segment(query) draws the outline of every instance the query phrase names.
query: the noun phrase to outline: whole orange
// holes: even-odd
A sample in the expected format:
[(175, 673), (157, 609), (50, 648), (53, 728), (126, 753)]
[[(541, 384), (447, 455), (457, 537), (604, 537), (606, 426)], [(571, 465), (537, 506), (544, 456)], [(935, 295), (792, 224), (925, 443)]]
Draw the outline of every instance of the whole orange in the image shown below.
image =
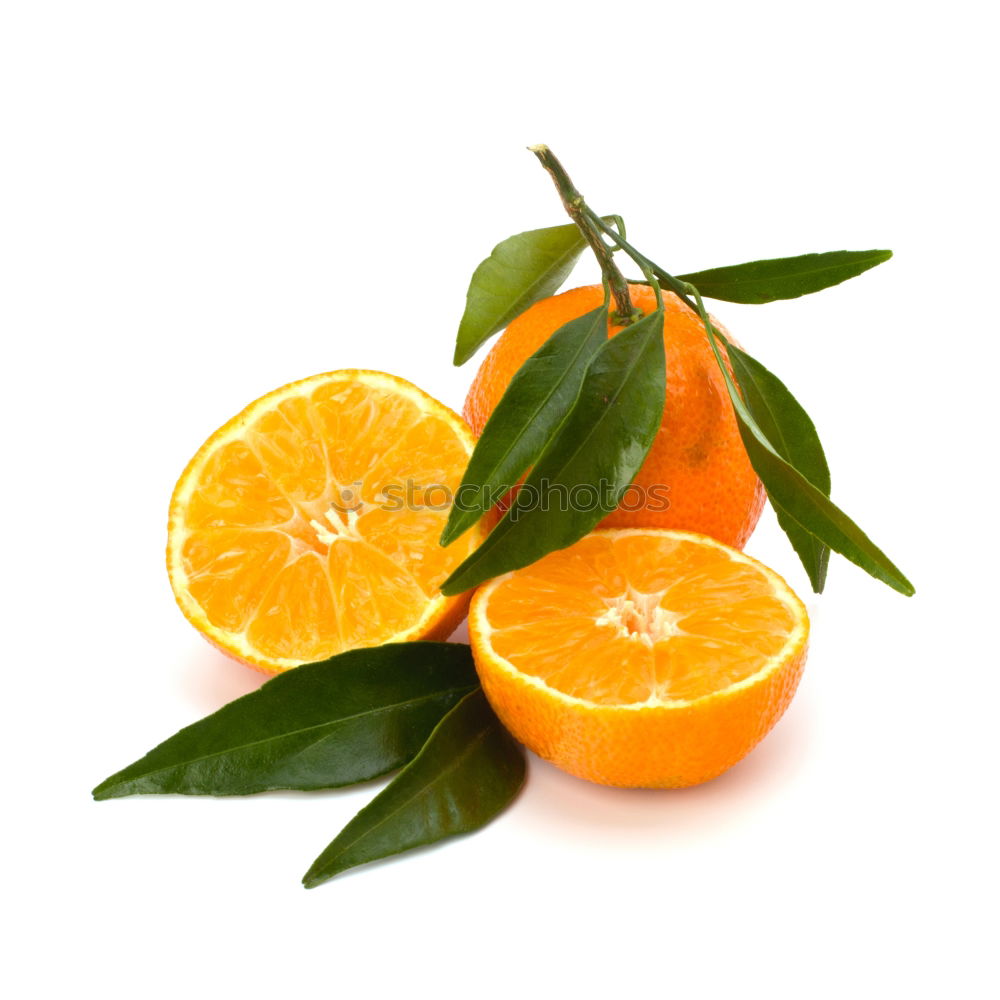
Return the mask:
[[(667, 376), (666, 403), (663, 422), (652, 447), (622, 505), (602, 520), (602, 526), (682, 529), (706, 534), (728, 545), (742, 549), (756, 525), (766, 496), (744, 450), (724, 381), (700, 319), (675, 295), (664, 292), (664, 340)], [(463, 414), (478, 436), (518, 368), (549, 336), (567, 322), (602, 305), (604, 293), (601, 285), (580, 287), (540, 301), (513, 320), (485, 358), (467, 394)], [(629, 285), (633, 304), (645, 314), (656, 308), (654, 291), (646, 285)], [(622, 328), (609, 325), (609, 337)]]

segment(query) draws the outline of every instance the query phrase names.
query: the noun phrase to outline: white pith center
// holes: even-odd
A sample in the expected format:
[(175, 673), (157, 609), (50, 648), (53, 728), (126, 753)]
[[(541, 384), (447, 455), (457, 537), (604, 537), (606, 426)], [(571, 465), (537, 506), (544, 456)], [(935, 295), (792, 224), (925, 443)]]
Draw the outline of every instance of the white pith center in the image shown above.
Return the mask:
[(615, 628), (619, 637), (629, 639), (650, 646), (662, 640), (683, 633), (678, 623), (683, 616), (660, 606), (663, 593), (643, 593), (629, 588), (628, 593), (606, 601), (607, 610), (596, 619), (597, 625), (610, 625)]
[(355, 508), (340, 511), (332, 504), (324, 514), (326, 524), (315, 518), (309, 520), (309, 524), (313, 528), (320, 543), (329, 547), (340, 538), (347, 538), (357, 540), (363, 540), (357, 529), (357, 525), (363, 506), (358, 502)]

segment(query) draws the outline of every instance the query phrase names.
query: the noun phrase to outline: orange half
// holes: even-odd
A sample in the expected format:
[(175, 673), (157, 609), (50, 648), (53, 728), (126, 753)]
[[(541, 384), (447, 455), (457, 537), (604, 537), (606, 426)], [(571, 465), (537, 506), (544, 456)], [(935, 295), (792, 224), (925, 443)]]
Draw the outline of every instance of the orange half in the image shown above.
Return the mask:
[(216, 432), (200, 448), (179, 479), (170, 505), (167, 558), (170, 580), (180, 608), (192, 624), (223, 651), (263, 671), (280, 671), (357, 647), (417, 639), (446, 638), (466, 614), (468, 595), (445, 598), (438, 585), (482, 540), (482, 529), (472, 529), (445, 550), (437, 544), (453, 496), (475, 443), (464, 420), (409, 382), (377, 371), (347, 370), (318, 375), (284, 386), (255, 401)]
[(660, 529), (610, 529), (596, 531), (569, 548), (549, 555), (531, 566), (496, 579), (477, 591), (470, 614), (470, 634), (480, 680), (498, 716), (523, 744), (568, 772), (602, 784), (636, 787), (681, 787), (712, 779), (746, 755), (773, 726), (793, 697), (805, 660), (809, 625), (804, 605), (777, 574), (741, 552), (703, 535)]

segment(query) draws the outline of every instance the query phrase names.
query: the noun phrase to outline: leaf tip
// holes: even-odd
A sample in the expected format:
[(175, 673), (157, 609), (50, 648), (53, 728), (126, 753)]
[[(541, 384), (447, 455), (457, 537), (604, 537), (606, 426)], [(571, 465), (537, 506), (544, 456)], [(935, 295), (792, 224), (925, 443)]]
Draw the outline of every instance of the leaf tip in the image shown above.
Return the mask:
[(892, 574), (878, 577), (882, 582), (886, 583), (889, 587), (903, 596), (910, 597), (914, 596), (916, 592), (915, 587), (905, 575), (896, 567), (892, 566)]
[(336, 868), (332, 871), (319, 869), (317, 866), (320, 859), (317, 860), (302, 877), (301, 883), (305, 889), (312, 889), (328, 881), (343, 869)]
[(121, 787), (120, 784), (114, 781), (114, 775), (101, 782), (91, 790), (91, 795), (95, 801), (101, 801), (110, 799), (116, 797), (120, 797), (120, 792), (116, 790)]

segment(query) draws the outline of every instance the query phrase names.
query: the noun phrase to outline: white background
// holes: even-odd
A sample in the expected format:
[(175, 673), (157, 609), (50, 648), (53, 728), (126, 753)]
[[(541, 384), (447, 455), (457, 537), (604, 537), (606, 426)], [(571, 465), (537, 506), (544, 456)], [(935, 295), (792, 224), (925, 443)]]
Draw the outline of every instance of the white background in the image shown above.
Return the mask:
[[(396, 996), (994, 997), (996, 928), (996, 476), (996, 71), (986, 2), (793, 4), (433, 4), (51, 2), (6, 2), (0, 16), (4, 500), (4, 884), (10, 997)], [(822, 430), (838, 500), (908, 572), (919, 593), (907, 601), (838, 559), (815, 612), (813, 652), (797, 699), (772, 735), (746, 761), (712, 784), (678, 793), (630, 792), (592, 787), (532, 758), (527, 788), (511, 810), (480, 834), (350, 874), (306, 893), (300, 874), (374, 789), (228, 800), (152, 798), (92, 803), (88, 789), (171, 733), (259, 684), (261, 678), (213, 652), (175, 610), (163, 565), (167, 498), (182, 466), (211, 430), (264, 391), (317, 372), (354, 365), (392, 370), (458, 408), (475, 367), (449, 365), (469, 274), (500, 237), (563, 220), (551, 183), (524, 146), (544, 140), (556, 150), (595, 209), (624, 214), (632, 240), (676, 272), (752, 259), (842, 248), (892, 247), (894, 261), (822, 295), (764, 307), (716, 305), (717, 316), (796, 391)], [(768, 513), (748, 547), (806, 593), (804, 576)], [(576, 284), (596, 278), (586, 261)]]

